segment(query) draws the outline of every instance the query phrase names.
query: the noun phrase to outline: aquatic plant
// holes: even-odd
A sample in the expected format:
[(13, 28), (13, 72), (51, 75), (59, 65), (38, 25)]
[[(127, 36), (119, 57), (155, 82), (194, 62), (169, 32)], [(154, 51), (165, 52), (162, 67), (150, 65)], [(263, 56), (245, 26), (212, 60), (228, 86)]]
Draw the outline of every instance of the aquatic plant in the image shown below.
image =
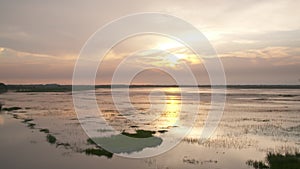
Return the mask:
[(51, 144), (55, 144), (57, 139), (55, 138), (57, 137), (52, 136), (54, 135), (48, 134), (46, 138), (47, 138), (47, 141)]
[(108, 158), (112, 158), (113, 154), (114, 153), (112, 153), (100, 148), (89, 148), (84, 151), (86, 155), (91, 155), (102, 156), (106, 156)]
[(24, 123), (25, 123), (33, 121), (33, 119), (26, 118), (21, 122)]
[(43, 132), (48, 134), (50, 132), (49, 129), (40, 129), (40, 132)]
[(270, 167), (266, 164), (265, 163), (265, 162), (260, 161), (248, 160), (246, 163), (246, 164), (255, 168), (256, 169), (267, 169)]
[(13, 111), (23, 109), (20, 107), (10, 107), (6, 108), (2, 108), (3, 111)]
[(104, 148), (108, 147), (110, 148), (109, 150), (115, 153), (130, 153), (137, 152), (141, 151), (146, 148), (151, 148), (159, 146), (162, 142), (162, 139), (153, 135), (153, 134), (157, 133), (155, 131), (141, 130), (136, 130), (136, 132), (134, 133), (130, 133), (123, 131), (122, 133), (108, 137), (97, 137), (90, 139), (88, 139), (88, 143), (96, 143), (99, 145), (103, 145)]
[(68, 149), (72, 146), (68, 143), (62, 143), (56, 142), (56, 147), (58, 147), (62, 146), (66, 149)]
[(255, 168), (256, 169), (299, 169), (300, 163), (300, 153), (290, 154), (289, 153), (282, 155), (284, 154), (274, 153), (268, 153), (268, 154), (266, 158), (266, 162), (260, 161), (247, 160), (246, 164)]
[(33, 128), (37, 125), (34, 123), (27, 123), (27, 127), (31, 128), (29, 129), (35, 129)]
[(279, 154), (275, 154), (269, 153), (267, 156), (267, 160), (270, 166), (270, 169), (284, 169), (282, 168), (291, 169), (299, 169), (300, 167), (300, 153), (292, 154), (284, 154), (286, 155)]
[(90, 138), (88, 138), (87, 141), (88, 144), (93, 145), (98, 145)]
[(138, 138), (144, 138), (153, 137), (153, 134), (155, 134), (155, 131), (140, 130), (136, 130), (136, 133), (133, 134), (125, 132), (125, 131), (121, 132), (123, 133), (121, 134), (129, 137)]

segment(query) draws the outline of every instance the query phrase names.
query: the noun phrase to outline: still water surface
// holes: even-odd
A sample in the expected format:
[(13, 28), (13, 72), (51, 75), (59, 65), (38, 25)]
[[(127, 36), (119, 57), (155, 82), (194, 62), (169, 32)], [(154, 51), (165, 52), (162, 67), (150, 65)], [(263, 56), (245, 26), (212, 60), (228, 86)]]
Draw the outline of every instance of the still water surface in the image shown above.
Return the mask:
[[(132, 136), (137, 136), (137, 131), (151, 131), (150, 136), (156, 139), (150, 144), (142, 144), (136, 145), (136, 149), (122, 149), (119, 153), (133, 153), (158, 148), (163, 145), (164, 137), (174, 129), (190, 125), (189, 112), (186, 108), (182, 110), (183, 106), (192, 108), (199, 107), (194, 128), (179, 144), (169, 151), (155, 157), (139, 159), (129, 159), (109, 152), (94, 144), (81, 127), (74, 109), (71, 92), (34, 92), (30, 93), (10, 92), (0, 95), (0, 99), (6, 108), (16, 106), (23, 109), (8, 111), (1, 111), (0, 116), (0, 154), (1, 168), (81, 168), (85, 167), (94, 168), (180, 168), (214, 168), (252, 168), (245, 163), (249, 160), (264, 160), (268, 152), (293, 153), (300, 151), (300, 91), (296, 89), (228, 89), (225, 109), (220, 123), (210, 139), (199, 142), (198, 136), (206, 120), (210, 107), (211, 90), (207, 88), (182, 88), (181, 91), (190, 97), (181, 97), (179, 88), (131, 88), (130, 93), (130, 100), (133, 107), (128, 107), (128, 102), (120, 103), (121, 111), (116, 109), (111, 96), (110, 89), (96, 89), (97, 102), (103, 118), (114, 131), (108, 130), (100, 124), (96, 131), (108, 136), (115, 131)], [(80, 122), (89, 121), (97, 121), (96, 117), (87, 117)], [(193, 99), (196, 95), (200, 97), (200, 102)], [(122, 89), (118, 89), (120, 98), (122, 98)]]

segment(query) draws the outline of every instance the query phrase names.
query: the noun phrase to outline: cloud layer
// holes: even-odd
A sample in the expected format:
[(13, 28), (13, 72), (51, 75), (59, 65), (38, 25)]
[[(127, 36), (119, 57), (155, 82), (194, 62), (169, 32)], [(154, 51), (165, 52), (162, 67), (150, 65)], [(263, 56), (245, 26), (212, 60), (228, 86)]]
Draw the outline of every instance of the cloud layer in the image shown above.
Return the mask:
[[(65, 83), (71, 83), (72, 74), (75, 62), (81, 48), (87, 39), (98, 29), (112, 20), (128, 14), (140, 12), (161, 12), (177, 16), (193, 24), (206, 35), (223, 62), (229, 84), (299, 84), (300, 74), (300, 13), (298, 9), (300, 1), (294, 0), (268, 0), (264, 1), (254, 0), (242, 0), (238, 2), (234, 0), (222, 1), (167, 1), (160, 2), (156, 1), (151, 2), (133, 1), (91, 1), (84, 3), (80, 1), (38, 1), (34, 0), (24, 1), (0, 1), (0, 81), (8, 83), (46, 83), (50, 82)], [(141, 38), (138, 43), (129, 41), (113, 50), (110, 57), (123, 58), (130, 54), (129, 50), (151, 47), (158, 44), (157, 39)], [(206, 73), (201, 62), (191, 66), (199, 75), (201, 83), (208, 83), (207, 78), (203, 78)], [(106, 75), (97, 82), (101, 83), (108, 83), (114, 66), (104, 65), (101, 73)], [(107, 62), (113, 65), (118, 63), (118, 60)], [(167, 65), (162, 60), (161, 65)], [(141, 83), (144, 78), (139, 78)]]

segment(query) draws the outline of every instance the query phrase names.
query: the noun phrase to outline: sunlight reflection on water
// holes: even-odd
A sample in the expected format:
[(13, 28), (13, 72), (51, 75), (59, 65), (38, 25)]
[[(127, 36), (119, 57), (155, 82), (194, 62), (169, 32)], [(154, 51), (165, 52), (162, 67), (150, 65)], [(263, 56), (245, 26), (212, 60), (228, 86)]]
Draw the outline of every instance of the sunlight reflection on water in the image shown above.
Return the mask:
[[(228, 167), (249, 168), (244, 164), (248, 159), (259, 160), (263, 160), (267, 152), (291, 152), (299, 151), (300, 145), (299, 129), (300, 119), (300, 94), (299, 90), (289, 89), (284, 90), (268, 89), (253, 89), (249, 90), (229, 89), (225, 111), (222, 120), (212, 138), (202, 143), (195, 139), (193, 132), (185, 138), (181, 144), (173, 150), (158, 157), (156, 162), (166, 166), (169, 165), (175, 168), (183, 168), (190, 165), (187, 158), (198, 161), (193, 168), (198, 168), (202, 161), (204, 166), (214, 168), (224, 168)], [(23, 108), (10, 113), (19, 118), (31, 118), (38, 128), (48, 129), (56, 138), (59, 143), (68, 143), (73, 150), (88, 148), (93, 147), (87, 144), (87, 137), (77, 120), (73, 107), (71, 93), (22, 93), (8, 92), (8, 93), (0, 95), (0, 99), (5, 101), (5, 107), (9, 107), (18, 106)], [(106, 120), (116, 129), (133, 135), (137, 130), (145, 130), (156, 131), (155, 137), (161, 137), (166, 134), (171, 128), (183, 123), (178, 123), (188, 111), (183, 111), (179, 115), (182, 99), (176, 90), (161, 88), (167, 93), (165, 97), (151, 96), (151, 102), (154, 103), (152, 111), (149, 111), (149, 102), (148, 98), (150, 89), (141, 88), (132, 90), (131, 100), (136, 109), (144, 116), (159, 117), (153, 119), (153, 123), (149, 123), (149, 121), (141, 119), (139, 123), (126, 120), (126, 116), (132, 116), (131, 110), (125, 110), (129, 113), (119, 116), (114, 106), (108, 89), (97, 89), (96, 93), (98, 103), (103, 114), (106, 115)], [(197, 104), (201, 104), (194, 132), (196, 136), (200, 130), (200, 132), (210, 107), (210, 89), (201, 89), (200, 92), (192, 88), (183, 88), (184, 92), (190, 94), (185, 103), (191, 106)], [(194, 94), (201, 94), (201, 102), (197, 103), (192, 100)], [(175, 156), (170, 165), (165, 159)], [(0, 124), (5, 126), (4, 119), (0, 114)], [(217, 156), (218, 163), (214, 163), (204, 162), (210, 160), (215, 161)], [(110, 132), (103, 129), (99, 128), (98, 132)], [(232, 164), (226, 162), (227, 160), (233, 160)], [(210, 159), (204, 156), (203, 153), (209, 155)], [(86, 120), (93, 120), (92, 116)], [(240, 159), (231, 159), (235, 156)], [(163, 105), (163, 111), (160, 110)], [(117, 160), (114, 156), (112, 159)]]

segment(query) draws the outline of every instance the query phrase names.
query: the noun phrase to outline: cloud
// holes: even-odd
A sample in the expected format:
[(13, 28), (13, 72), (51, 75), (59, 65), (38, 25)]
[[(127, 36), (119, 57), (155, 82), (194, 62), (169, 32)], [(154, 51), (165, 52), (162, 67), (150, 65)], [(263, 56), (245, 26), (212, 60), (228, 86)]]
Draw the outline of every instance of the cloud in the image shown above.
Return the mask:
[(149, 2), (135, 1), (99, 1), (93, 0), (85, 3), (76, 0), (71, 3), (65, 0), (61, 1), (34, 1), (34, 0), (23, 2), (13, 0), (11, 1), (1, 1), (0, 12), (0, 46), (33, 53), (42, 53), (52, 55), (77, 55), (86, 40), (99, 28), (112, 20), (122, 16), (138, 12), (160, 12), (172, 14), (184, 19), (193, 24), (201, 30), (212, 36), (219, 35), (218, 41), (222, 41), (223, 34), (236, 34), (258, 32), (282, 31), (299, 29), (300, 25), (299, 11), (298, 8), (300, 2), (291, 0), (283, 1), (278, 0), (272, 1), (243, 0), (238, 2), (234, 0), (224, 1), (179, 1), (166, 1), (162, 2), (148, 1)]
[(247, 50), (258, 49), (270, 47), (284, 47), (295, 48), (300, 46), (300, 29), (295, 29), (297, 30), (283, 31), (259, 32), (260, 33), (246, 33), (224, 34), (222, 38), (222, 41), (212, 41), (212, 43), (218, 52), (219, 53), (229, 52), (233, 52)]
[(286, 58), (285, 63), (283, 63), (281, 64), (300, 63), (300, 47), (296, 48), (286, 47), (267, 47), (265, 48), (257, 49), (253, 49), (240, 51), (223, 53), (219, 54), (220, 57), (236, 57), (247, 58), (250, 60), (254, 58), (263, 58), (267, 60), (276, 58), (276, 60), (278, 60)]
[(278, 64), (278, 58), (251, 58), (253, 59), (238, 57), (225, 57), (221, 58), (226, 74), (228, 84), (299, 84), (299, 80), (300, 78), (299, 74), (300, 70), (299, 62), (297, 63), (283, 64)]
[(49, 55), (29, 53), (27, 52), (18, 51), (6, 48), (0, 48), (0, 79), (7, 83), (24, 83), (41, 82), (39, 83), (55, 81), (59, 80), (62, 83), (64, 79), (70, 81), (70, 77), (72, 76), (73, 68), (75, 61), (72, 56), (71, 58), (67, 56), (63, 58), (64, 57), (58, 57)]
[[(169, 0), (165, 1), (149, 1), (145, 2), (137, 0), (131, 1), (98, 1), (94, 0), (84, 3), (78, 0), (70, 1), (65, 0), (59, 1), (38, 1), (34, 0), (24, 1), (11, 0), (9, 1), (1, 1), (0, 10), (0, 77), (2, 81), (14, 83), (56, 81), (70, 83), (76, 57), (87, 39), (102, 26), (117, 18), (130, 14), (140, 12), (162, 12), (177, 16), (194, 25), (207, 36), (223, 61), (229, 82), (236, 83), (289, 83), (294, 84), (299, 75), (300, 15), (299, 7), (300, 1), (294, 0), (270, 0), (262, 1), (258, 0), (196, 1)], [(159, 43), (166, 43), (165, 39), (141, 38), (135, 41), (126, 40), (113, 49), (106, 59), (106, 65), (102, 65), (99, 74), (103, 75), (105, 82), (109, 79), (115, 67), (121, 59), (139, 50), (152, 48)], [(190, 66), (201, 76), (205, 74), (205, 68), (199, 63)], [(191, 58), (186, 60), (193, 62), (193, 55), (187, 55)], [(207, 82), (207, 78), (203, 77), (203, 83)], [(151, 61), (146, 59), (143, 63)], [(163, 67), (165, 62), (160, 62)]]

